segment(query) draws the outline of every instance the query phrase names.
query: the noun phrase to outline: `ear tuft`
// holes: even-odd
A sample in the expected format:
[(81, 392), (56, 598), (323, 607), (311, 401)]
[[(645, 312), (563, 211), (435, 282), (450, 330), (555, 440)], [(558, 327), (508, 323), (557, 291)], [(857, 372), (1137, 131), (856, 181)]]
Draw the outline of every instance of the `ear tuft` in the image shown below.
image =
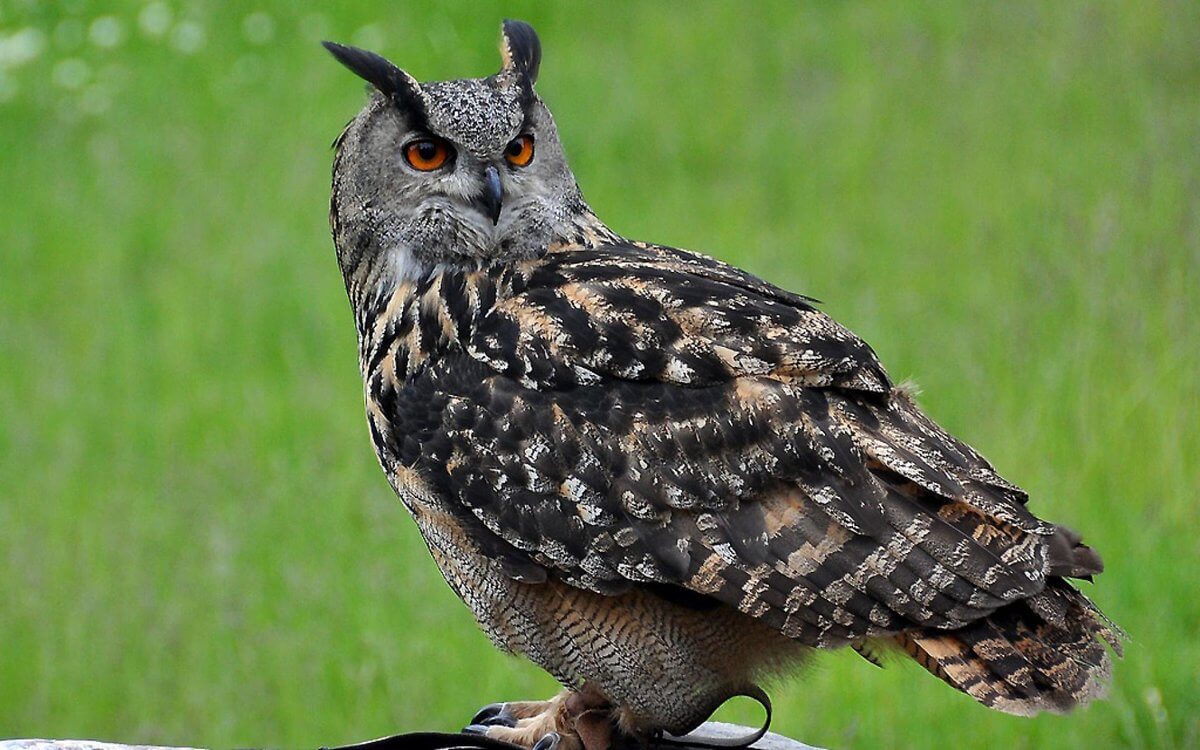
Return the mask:
[(385, 95), (389, 97), (398, 105), (423, 121), (425, 117), (425, 107), (419, 83), (408, 74), (382, 56), (365, 50), (350, 46), (325, 41), (321, 44), (340, 62)]
[(541, 46), (539, 38), (531, 25), (522, 21), (507, 19), (502, 24), (502, 40), (501, 45), (502, 71), (513, 71), (522, 76), (530, 87), (536, 82), (541, 60)]

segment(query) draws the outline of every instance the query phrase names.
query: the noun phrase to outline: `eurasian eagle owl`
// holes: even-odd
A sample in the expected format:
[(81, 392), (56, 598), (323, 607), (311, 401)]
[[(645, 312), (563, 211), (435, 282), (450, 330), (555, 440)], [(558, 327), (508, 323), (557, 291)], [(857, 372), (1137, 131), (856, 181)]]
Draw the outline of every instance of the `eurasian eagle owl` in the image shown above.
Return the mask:
[(377, 54), (329, 43), (328, 50), (376, 90), (337, 141), (330, 221), (356, 323), (370, 434), (387, 478), (414, 518), (441, 572), (497, 646), (533, 659), (567, 688), (550, 702), (495, 705), (476, 718), (482, 732), (530, 746), (542, 738), (597, 750), (617, 731), (638, 737), (690, 731), (732, 694), (762, 695), (755, 682), (818, 649), (851, 646), (870, 658), (884, 646), (906, 653), (936, 676), (987, 706), (1014, 714), (1067, 710), (1100, 694), (1120, 632), (1066, 580), (1098, 574), (1102, 562), (1073, 532), (1032, 515), (1024, 491), (1000, 477), (983, 457), (936, 425), (889, 378), (870, 347), (803, 297), (704, 255), (624, 238), (605, 225), (587, 206), (564, 156), (550, 111), (534, 89), (542, 50), (530, 25), (504, 22), (501, 70), (486, 78), (420, 83)]

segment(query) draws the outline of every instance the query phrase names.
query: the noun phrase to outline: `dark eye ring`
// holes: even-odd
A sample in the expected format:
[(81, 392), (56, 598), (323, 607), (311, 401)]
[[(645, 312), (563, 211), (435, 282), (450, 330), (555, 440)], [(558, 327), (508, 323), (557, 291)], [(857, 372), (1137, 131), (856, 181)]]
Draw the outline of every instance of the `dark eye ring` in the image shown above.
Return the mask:
[(403, 147), (403, 154), (406, 162), (415, 169), (422, 171), (433, 171), (445, 165), (449, 160), (453, 153), (452, 149), (446, 141), (438, 138), (421, 138), (410, 142)]
[(521, 167), (527, 166), (532, 160), (534, 155), (534, 139), (532, 135), (528, 134), (523, 134), (514, 139), (506, 146), (504, 154), (507, 161), (514, 166)]

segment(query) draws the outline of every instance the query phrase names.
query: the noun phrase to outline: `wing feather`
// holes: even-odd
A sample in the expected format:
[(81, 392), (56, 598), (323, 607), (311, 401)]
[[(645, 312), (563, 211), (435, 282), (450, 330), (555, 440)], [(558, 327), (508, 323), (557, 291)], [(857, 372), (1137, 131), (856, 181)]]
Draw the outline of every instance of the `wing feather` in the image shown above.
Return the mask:
[[(513, 271), (502, 294), (484, 295), (465, 283), (429, 286), (435, 294), (463, 293), (496, 300), (472, 325), (438, 326), (459, 338), (414, 366), (400, 388), (372, 387), (384, 451), (430, 486), (485, 552), (503, 561), (514, 578), (535, 584), (550, 577), (607, 595), (638, 585), (673, 585), (715, 599), (814, 646), (841, 645), (918, 626), (947, 630), (985, 618), (1007, 603), (1039, 592), (1045, 584), (1048, 542), (1056, 530), (1024, 509), (1025, 494), (1004, 480), (972, 449), (943, 432), (891, 383), (868, 346), (801, 298), (716, 261), (679, 250), (631, 244), (611, 248), (554, 253)], [(983, 662), (1007, 664), (1008, 653), (989, 655)]]

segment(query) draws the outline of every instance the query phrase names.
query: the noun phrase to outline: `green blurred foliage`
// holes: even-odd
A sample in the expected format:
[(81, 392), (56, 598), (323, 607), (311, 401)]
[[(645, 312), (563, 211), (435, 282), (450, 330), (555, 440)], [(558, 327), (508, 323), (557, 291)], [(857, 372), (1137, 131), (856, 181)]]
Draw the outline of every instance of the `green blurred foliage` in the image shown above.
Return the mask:
[(494, 651), (444, 584), (374, 461), (365, 429), (352, 325), (326, 228), (329, 143), (364, 101), (362, 85), (316, 46), (322, 37), (378, 48), (421, 79), (484, 75), (496, 69), (498, 20), (509, 15), (534, 22), (546, 48), (539, 90), (554, 110), (583, 189), (600, 215), (626, 235), (703, 250), (827, 301), (827, 309), (872, 342), (896, 379), (916, 378), (928, 410), (1030, 490), (1039, 513), (1082, 530), (1110, 564), (1090, 593), (1132, 636), (1108, 700), (1072, 716), (1022, 720), (985, 711), (908, 663), (879, 670), (847, 653), (828, 655), (775, 690), (778, 730), (829, 747), (1196, 747), (1200, 740), (1200, 598), (1196, 597), (1200, 419), (1200, 5), (1194, 2), (1060, 3), (341, 3), (303, 9), (291, 3), (0, 1), (0, 736), (78, 736), (208, 746), (315, 747), (419, 728), (452, 729), (486, 701), (549, 695), (554, 683), (529, 664)]

